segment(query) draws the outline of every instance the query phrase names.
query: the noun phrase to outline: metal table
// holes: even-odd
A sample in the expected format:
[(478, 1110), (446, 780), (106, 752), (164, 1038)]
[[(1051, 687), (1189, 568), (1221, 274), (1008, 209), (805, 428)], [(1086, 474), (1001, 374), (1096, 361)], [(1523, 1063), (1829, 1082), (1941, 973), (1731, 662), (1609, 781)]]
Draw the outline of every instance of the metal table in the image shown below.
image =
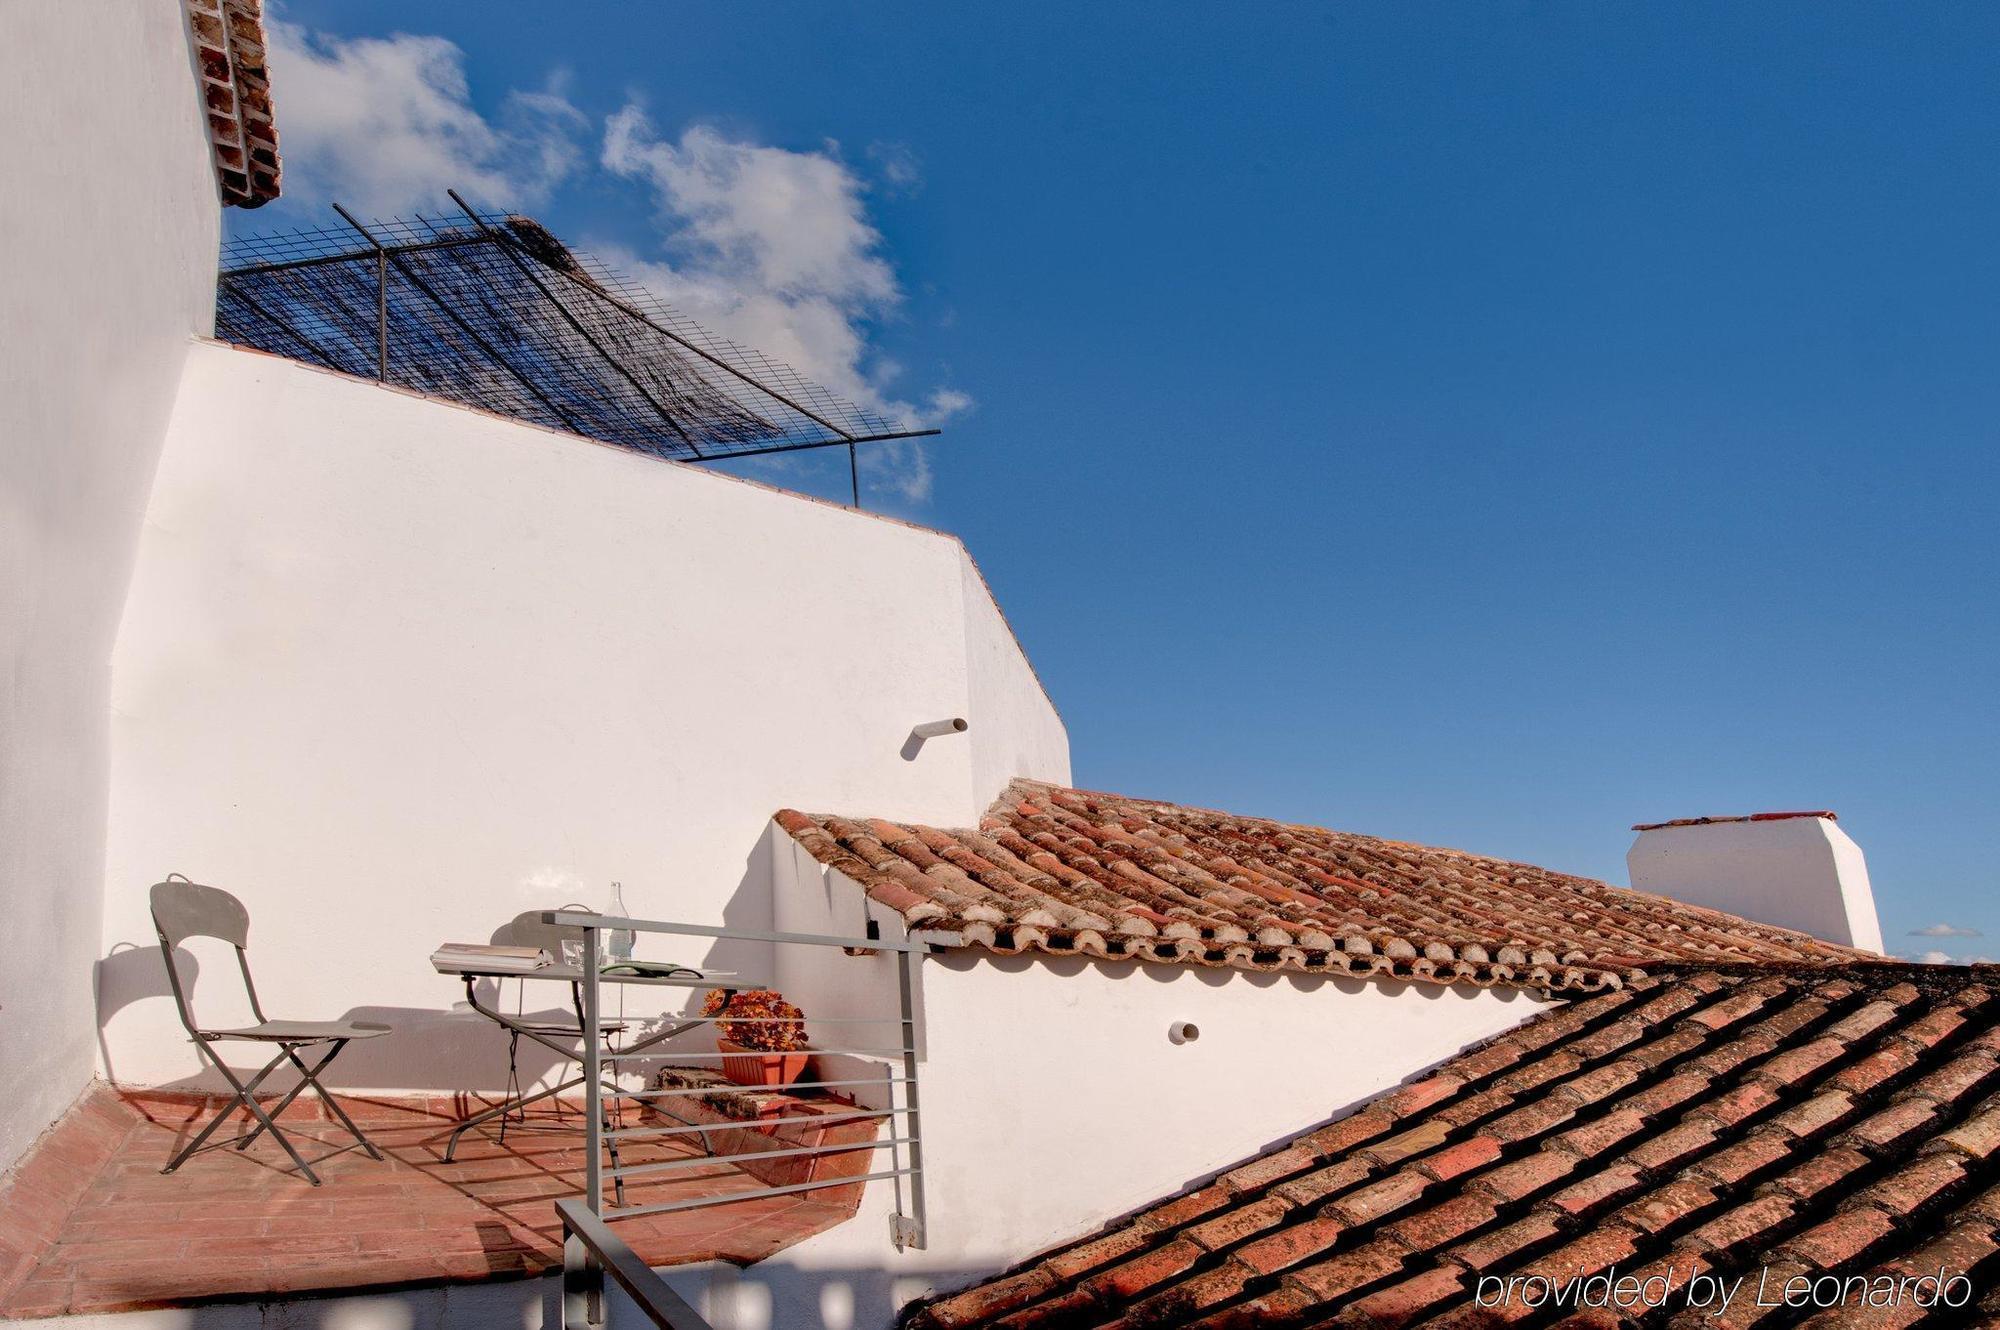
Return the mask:
[[(432, 960), (438, 973), (460, 977), (464, 980), (469, 1006), (515, 1036), (529, 1038), (556, 1053), (563, 1061), (583, 1061), (582, 1052), (565, 1045), (564, 1040), (587, 1040), (581, 989), (586, 976), (581, 968), (553, 965), (529, 971), (482, 966), (477, 956), (463, 962)], [(485, 978), (538, 980), (569, 983), (579, 1026), (574, 1034), (549, 1034), (521, 1017), (510, 1016), (479, 1001), (477, 981)], [(599, 983), (734, 992), (767, 986), (732, 972), (708, 971), (664, 977), (607, 973), (597, 970)], [(461, 1122), (453, 1129), (443, 1159), (452, 1162), (460, 1138), (467, 1131), (506, 1113), (525, 1110), (528, 1105), (587, 1083), (586, 1072), (533, 1094), (504, 1094), (501, 1103)], [(671, 1023), (629, 1045), (612, 1047), (612, 1054), (625, 1057), (709, 1023), (714, 1018), (699, 1016)]]

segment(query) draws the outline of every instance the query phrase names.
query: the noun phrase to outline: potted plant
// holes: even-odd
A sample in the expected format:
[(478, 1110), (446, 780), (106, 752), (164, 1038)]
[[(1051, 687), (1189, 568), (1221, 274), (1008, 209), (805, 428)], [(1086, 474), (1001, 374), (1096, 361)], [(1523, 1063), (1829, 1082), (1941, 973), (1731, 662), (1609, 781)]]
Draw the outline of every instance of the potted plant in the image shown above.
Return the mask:
[(735, 992), (712, 990), (704, 1001), (703, 1015), (718, 1018), (718, 1050), (723, 1053), (722, 1074), (736, 1084), (780, 1088), (794, 1084), (804, 1073), (808, 1058), (803, 1011), (772, 989), (755, 989)]

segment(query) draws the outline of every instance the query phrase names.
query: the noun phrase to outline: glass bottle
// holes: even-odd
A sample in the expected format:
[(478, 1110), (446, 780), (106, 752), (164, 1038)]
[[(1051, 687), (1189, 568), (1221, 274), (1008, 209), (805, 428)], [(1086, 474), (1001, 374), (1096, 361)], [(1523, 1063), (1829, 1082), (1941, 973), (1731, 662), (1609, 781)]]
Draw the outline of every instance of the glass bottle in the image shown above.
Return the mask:
[[(627, 929), (611, 929), (606, 932), (606, 948), (610, 963), (615, 964), (627, 962), (631, 959), (635, 942), (634, 930)], [(611, 885), (610, 901), (605, 911), (606, 915), (614, 917), (629, 917), (620, 882), (614, 881)]]

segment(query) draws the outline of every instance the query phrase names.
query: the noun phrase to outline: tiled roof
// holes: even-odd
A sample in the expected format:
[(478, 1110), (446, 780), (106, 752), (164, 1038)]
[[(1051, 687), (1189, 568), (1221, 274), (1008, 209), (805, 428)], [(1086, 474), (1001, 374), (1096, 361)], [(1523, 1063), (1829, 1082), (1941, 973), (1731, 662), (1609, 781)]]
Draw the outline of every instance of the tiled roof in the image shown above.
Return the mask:
[[(2000, 970), (1877, 964), (1659, 974), (1543, 1014), (1412, 1083), (1084, 1241), (913, 1312), (912, 1330), (1053, 1327), (1421, 1327), (1436, 1330), (1518, 1323), (1599, 1326), (1630, 1324), (1669, 1286), (1654, 1281), (1625, 1319), (1591, 1306), (1535, 1309), (1535, 1275), (1562, 1281), (1598, 1273), (1674, 1281), (1647, 1323), (1672, 1326), (1909, 1325), (1924, 1320), (1923, 1287), (1904, 1285), (1898, 1307), (1864, 1307), (1887, 1277), (1966, 1274), (1948, 1296), (1971, 1305), (1938, 1312), (1926, 1325), (2000, 1321)], [(1724, 1316), (1684, 1304), (1694, 1275), (1745, 1282)], [(1770, 1302), (1795, 1278), (1810, 1280), (1817, 1311), (1756, 1304), (1762, 1271)]]
[(1246, 968), (1595, 990), (1662, 960), (1834, 961), (1863, 954), (1795, 932), (1587, 879), (1489, 857), (1170, 804), (1016, 781), (975, 829), (945, 829), (783, 810), (775, 820), (822, 863), (839, 870), (913, 926), (1002, 952), (1036, 951)]
[(261, 0), (185, 0), (201, 76), (201, 82), (222, 202), (253, 209), (279, 196), (281, 168), (266, 65), (266, 47)]

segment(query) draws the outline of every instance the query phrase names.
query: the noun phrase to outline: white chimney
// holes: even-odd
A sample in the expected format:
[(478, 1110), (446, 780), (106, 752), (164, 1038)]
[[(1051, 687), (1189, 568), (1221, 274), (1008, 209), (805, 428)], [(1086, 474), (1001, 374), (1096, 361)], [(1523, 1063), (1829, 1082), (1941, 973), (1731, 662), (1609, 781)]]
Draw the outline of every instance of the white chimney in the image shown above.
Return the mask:
[(1695, 818), (1634, 826), (1639, 835), (1626, 857), (1632, 888), (1802, 932), (1880, 954), (1884, 948), (1862, 849), (1840, 829), (1831, 811)]

